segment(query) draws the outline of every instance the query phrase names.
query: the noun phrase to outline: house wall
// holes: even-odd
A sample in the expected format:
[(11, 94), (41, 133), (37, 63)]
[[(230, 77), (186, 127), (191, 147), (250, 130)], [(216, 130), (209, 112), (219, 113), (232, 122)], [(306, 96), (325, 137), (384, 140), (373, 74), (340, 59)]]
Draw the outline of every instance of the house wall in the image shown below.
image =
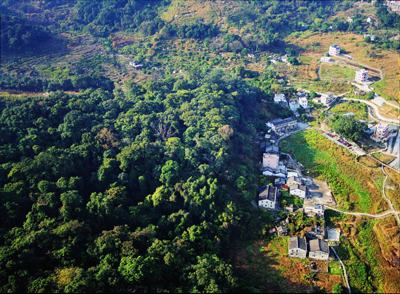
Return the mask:
[(295, 190), (290, 190), (290, 194), (293, 195), (297, 196), (301, 198), (305, 198), (306, 194), (305, 196), (305, 192), (299, 189), (293, 189)]
[(276, 209), (276, 203), (272, 201), (266, 199), (264, 200), (259, 200), (259, 206), (262, 207), (272, 209)]
[(315, 251), (311, 252), (310, 250), (309, 254), (309, 258), (311, 259), (324, 260), (328, 260), (329, 256), (329, 253), (328, 253), (321, 251)]
[(297, 248), (293, 249), (290, 249), (289, 252), (289, 257), (300, 258), (306, 258), (307, 256), (307, 251), (306, 251), (302, 249)]

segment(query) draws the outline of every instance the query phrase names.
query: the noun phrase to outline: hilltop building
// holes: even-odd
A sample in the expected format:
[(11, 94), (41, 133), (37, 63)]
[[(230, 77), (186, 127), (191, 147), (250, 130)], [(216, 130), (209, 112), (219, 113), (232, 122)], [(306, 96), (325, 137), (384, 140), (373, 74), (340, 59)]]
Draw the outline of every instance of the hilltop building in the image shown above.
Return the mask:
[(356, 82), (360, 82), (359, 83), (368, 81), (368, 71), (364, 69), (359, 69), (361, 70), (356, 71), (355, 80)]
[(275, 94), (274, 97), (274, 102), (282, 105), (288, 107), (288, 104), (284, 94)]
[(329, 48), (329, 55), (332, 56), (339, 56), (340, 54), (340, 48), (339, 46), (335, 44), (336, 45), (331, 45)]

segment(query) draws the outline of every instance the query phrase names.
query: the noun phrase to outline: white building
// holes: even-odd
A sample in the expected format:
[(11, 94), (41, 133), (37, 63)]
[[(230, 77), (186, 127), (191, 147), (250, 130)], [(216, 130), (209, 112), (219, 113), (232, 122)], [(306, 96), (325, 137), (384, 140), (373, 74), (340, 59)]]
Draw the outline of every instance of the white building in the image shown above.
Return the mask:
[(375, 129), (373, 137), (376, 140), (380, 141), (384, 141), (387, 137), (389, 134), (389, 124), (382, 122), (381, 122), (375, 126)]
[(329, 55), (332, 56), (339, 56), (340, 54), (340, 48), (339, 46), (335, 44), (336, 45), (331, 45), (329, 48)]
[(279, 190), (275, 187), (271, 186), (267, 185), (269, 186), (265, 186), (261, 187), (259, 195), (258, 202), (259, 207), (262, 207), (274, 210), (278, 210), (279, 208)]
[(293, 184), (289, 186), (291, 196), (292, 195), (294, 195), (299, 197), (300, 198), (305, 199), (307, 194), (307, 187), (305, 185)]
[(274, 101), (275, 103), (279, 103), (283, 104), (287, 106), (287, 101), (284, 94), (275, 94), (274, 97)]
[(288, 249), (289, 257), (300, 258), (306, 258), (307, 256), (307, 243), (305, 238), (295, 237), (291, 237), (293, 238), (289, 238)]
[(299, 97), (298, 99), (299, 105), (305, 109), (308, 109), (309, 107), (308, 101), (306, 97)]
[(327, 106), (328, 106), (334, 102), (335, 100), (334, 94), (330, 92), (324, 94), (322, 94), (320, 99), (321, 103)]
[(368, 79), (368, 71), (364, 69), (361, 69), (357, 71), (356, 70), (355, 81), (360, 83), (361, 82), (366, 82)]

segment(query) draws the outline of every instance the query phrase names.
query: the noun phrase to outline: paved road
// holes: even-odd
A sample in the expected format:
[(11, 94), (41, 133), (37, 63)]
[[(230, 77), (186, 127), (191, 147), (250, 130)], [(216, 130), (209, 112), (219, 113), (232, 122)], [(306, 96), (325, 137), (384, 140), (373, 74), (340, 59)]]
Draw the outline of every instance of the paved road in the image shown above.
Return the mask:
[(332, 246), (330, 247), (335, 255), (339, 261), (342, 267), (345, 280), (345, 283), (349, 293), (351, 294), (351, 289), (349, 284), (348, 279), (347, 273), (344, 265), (342, 261), (338, 255), (333, 247)]
[(365, 216), (378, 219), (384, 217), (385, 217), (388, 215), (393, 214), (397, 215), (400, 214), (400, 212), (392, 210), (379, 214), (375, 215), (374, 214), (362, 213), (350, 212), (342, 211), (340, 210), (326, 205), (325, 207), (332, 210), (345, 214), (350, 215), (361, 216)]
[(385, 192), (386, 182), (388, 178), (388, 175), (384, 169), (384, 167), (382, 164), (382, 172), (386, 175), (385, 179), (383, 183), (383, 196), (386, 200), (388, 202), (389, 206), (393, 213), (395, 213), (395, 216), (397, 220), (399, 227), (400, 225), (400, 219), (398, 214), (400, 214), (394, 208), (392, 201), (388, 198), (387, 197)]
[(399, 120), (392, 119), (386, 118), (380, 115), (379, 110), (377, 106), (371, 102), (364, 100), (349, 98), (341, 98), (344, 100), (349, 100), (358, 101), (364, 103), (368, 105), (374, 109), (377, 117), (379, 118), (377, 119), (387, 122), (397, 124), (399, 123)]

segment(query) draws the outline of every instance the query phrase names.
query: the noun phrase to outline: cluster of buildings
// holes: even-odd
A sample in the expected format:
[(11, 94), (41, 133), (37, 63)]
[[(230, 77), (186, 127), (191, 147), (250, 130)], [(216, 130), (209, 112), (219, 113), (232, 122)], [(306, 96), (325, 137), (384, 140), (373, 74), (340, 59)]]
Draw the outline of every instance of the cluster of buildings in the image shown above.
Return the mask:
[(385, 5), (389, 8), (387, 9), (395, 12), (396, 12), (400, 11), (400, 1), (398, 0), (396, 1), (387, 1), (383, 4)]
[(275, 94), (274, 97), (274, 103), (276, 103), (288, 108), (294, 112), (296, 117), (300, 116), (297, 112), (297, 110), (301, 107), (306, 110), (310, 109), (309, 108), (308, 99), (307, 100), (308, 94), (304, 92), (298, 92), (295, 97), (289, 100), (289, 103), (288, 101), (284, 94)]
[(289, 257), (300, 258), (304, 259), (308, 256), (310, 259), (323, 260), (328, 260), (330, 251), (329, 250), (329, 246), (328, 242), (323, 240), (317, 239), (310, 240), (309, 242), (304, 238), (297, 237), (289, 238), (288, 249), (289, 253)]

